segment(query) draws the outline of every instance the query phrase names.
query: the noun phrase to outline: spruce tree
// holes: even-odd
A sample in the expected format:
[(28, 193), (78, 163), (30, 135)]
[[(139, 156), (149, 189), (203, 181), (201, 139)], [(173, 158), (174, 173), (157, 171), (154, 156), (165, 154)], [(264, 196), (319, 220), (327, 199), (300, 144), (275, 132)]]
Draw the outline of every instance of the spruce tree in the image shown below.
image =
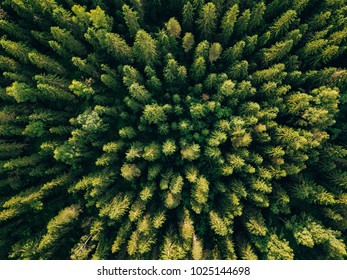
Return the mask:
[(308, 0), (286, 1), (225, 1), (221, 0), (159, 1), (107, 1), (19, 0), (3, 0), (0, 7), (0, 259), (319, 259), (346, 259), (347, 118), (347, 67), (345, 59), (347, 38), (346, 1), (318, 1)]

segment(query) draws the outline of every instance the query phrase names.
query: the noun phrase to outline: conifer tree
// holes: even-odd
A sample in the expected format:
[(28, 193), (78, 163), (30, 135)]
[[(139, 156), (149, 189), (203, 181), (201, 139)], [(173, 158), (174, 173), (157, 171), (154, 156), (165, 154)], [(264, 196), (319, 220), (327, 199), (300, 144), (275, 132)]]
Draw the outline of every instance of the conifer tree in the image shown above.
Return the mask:
[(132, 56), (131, 51), (131, 49), (127, 44), (124, 39), (121, 38), (118, 34), (110, 33), (106, 33), (105, 38), (103, 43), (108, 52), (109, 53), (114, 56), (114, 58), (122, 62), (129, 62)]
[(130, 36), (135, 37), (136, 33), (140, 30), (139, 19), (138, 15), (137, 17), (137, 12), (132, 10), (129, 6), (125, 4), (122, 8), (124, 16), (124, 18), (128, 28)]
[(143, 30), (139, 30), (136, 34), (135, 42), (133, 48), (133, 53), (138, 62), (142, 64), (148, 65), (152, 65), (156, 62), (157, 58), (157, 52), (156, 43), (154, 39), (147, 32)]
[(182, 15), (183, 19), (182, 18), (183, 26), (186, 31), (191, 31), (193, 27), (194, 23), (194, 8), (191, 2), (189, 0), (183, 7)]
[(209, 60), (211, 63), (219, 59), (222, 52), (222, 48), (221, 44), (217, 43), (213, 43), (211, 46), (209, 53)]
[(191, 33), (186, 33), (183, 38), (182, 40), (182, 44), (185, 52), (189, 52), (192, 48), (194, 44), (195, 40), (194, 42), (194, 35)]
[(171, 18), (167, 23), (166, 26), (168, 31), (172, 36), (176, 37), (180, 37), (181, 29), (181, 27), (179, 23), (175, 18)]
[(347, 259), (346, 245), (347, 127), (347, 74), (345, 56), (347, 39), (346, 0), (245, 1), (205, 0), (173, 1), (116, 1), (4, 0), (0, 5), (0, 258), (5, 259), (310, 259)]
[(198, 81), (202, 79), (204, 76), (206, 72), (206, 66), (205, 59), (201, 56), (199, 56), (194, 62), (191, 69), (191, 74), (194, 80)]
[(204, 5), (199, 14), (199, 17), (196, 22), (201, 33), (202, 38), (205, 39), (210, 39), (217, 26), (217, 21), (216, 8), (214, 4), (210, 2)]
[[(77, 205), (73, 205), (66, 208), (59, 212), (59, 214), (50, 221), (47, 225), (47, 232), (42, 238), (39, 244), (38, 251), (48, 251), (48, 257), (53, 251), (51, 250), (47, 250), (51, 247), (58, 241), (62, 241), (62, 237), (66, 234), (71, 226), (75, 221), (78, 217), (80, 211)], [(57, 250), (60, 247), (56, 247)]]
[(222, 19), (221, 25), (222, 33), (222, 37), (225, 43), (228, 43), (230, 39), (232, 34), (233, 34), (234, 28), (237, 18), (239, 12), (239, 8), (237, 4), (235, 4), (226, 12)]

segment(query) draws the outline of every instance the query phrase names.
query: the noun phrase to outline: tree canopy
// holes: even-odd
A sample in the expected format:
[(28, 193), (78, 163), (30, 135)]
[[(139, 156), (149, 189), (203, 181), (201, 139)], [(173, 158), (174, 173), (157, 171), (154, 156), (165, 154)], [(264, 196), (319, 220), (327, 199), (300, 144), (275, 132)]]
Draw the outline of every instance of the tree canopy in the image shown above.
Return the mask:
[(128, 0), (113, 1), (93, 0), (68, 1), (62, 0), (5, 0), (0, 3), (0, 259), (323, 259), (346, 259), (347, 229), (347, 50), (347, 1), (213, 0), (162, 1)]

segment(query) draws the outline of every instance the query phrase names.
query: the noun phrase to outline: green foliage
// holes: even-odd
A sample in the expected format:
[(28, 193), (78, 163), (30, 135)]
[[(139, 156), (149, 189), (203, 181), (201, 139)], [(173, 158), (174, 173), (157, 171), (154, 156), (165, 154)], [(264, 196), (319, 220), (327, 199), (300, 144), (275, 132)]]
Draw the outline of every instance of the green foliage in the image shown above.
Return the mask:
[(0, 255), (4, 259), (284, 259), (346, 259), (347, 201), (347, 109), (347, 79), (346, 60), (347, 28), (345, 0), (245, 1), (205, 0), (173, 1), (113, 1), (95, 0), (89, 1), (32, 0), (7, 0), (0, 3)]
[(199, 56), (194, 62), (192, 66), (191, 71), (192, 78), (196, 81), (200, 81), (204, 76), (206, 72), (206, 64), (205, 59), (201, 56)]
[(39, 68), (46, 70), (49, 73), (55, 74), (59, 74), (63, 76), (66, 74), (66, 70), (56, 61), (48, 56), (46, 56), (35, 51), (28, 53), (28, 57), (31, 63), (35, 65)]
[(217, 26), (217, 20), (216, 7), (213, 3), (209, 2), (210, 3), (205, 4), (201, 10), (200, 9), (199, 17), (196, 22), (201, 33), (202, 38), (206, 39), (210, 39)]
[(213, 43), (211, 46), (209, 53), (209, 60), (211, 63), (219, 59), (222, 52), (222, 47), (220, 43)]
[(167, 22), (166, 27), (168, 32), (173, 36), (178, 38), (179, 36), (180, 38), (181, 31), (181, 27), (179, 23), (175, 18), (172, 18)]
[(297, 13), (293, 10), (289, 10), (277, 19), (271, 27), (270, 30), (274, 37), (275, 35), (276, 37), (282, 35), (288, 30), (290, 26), (296, 19)]
[(66, 239), (66, 234), (72, 229), (73, 223), (75, 223), (78, 218), (80, 211), (79, 207), (76, 205), (72, 205), (72, 206), (65, 208), (59, 212), (57, 216), (50, 220), (47, 225), (47, 232), (40, 241), (38, 248), (39, 251), (48, 251), (48, 254), (52, 254), (53, 250), (48, 249), (54, 247), (57, 249), (60, 247), (56, 247), (56, 243), (60, 241), (61, 243), (64, 236)]
[(175, 152), (177, 148), (174, 141), (175, 140), (169, 139), (165, 141), (162, 146), (162, 151), (164, 155), (171, 155)]
[(7, 87), (6, 90), (7, 95), (11, 96), (12, 97), (19, 103), (29, 101), (36, 101), (36, 97), (35, 93), (31, 87), (24, 83), (21, 83), (15, 82), (10, 86), (12, 87)]
[(182, 44), (185, 52), (189, 52), (192, 48), (195, 42), (194, 39), (194, 35), (192, 33), (188, 32), (184, 35), (184, 36), (182, 40)]
[(28, 53), (30, 52), (30, 48), (29, 48), (23, 43), (19, 42), (15, 42), (8, 40), (6, 40), (3, 36), (0, 40), (0, 44), (3, 49), (9, 54), (15, 57), (21, 61), (21, 62), (26, 63), (28, 62)]
[(287, 55), (290, 51), (293, 45), (293, 41), (291, 40), (284, 42), (279, 42), (274, 45), (268, 49), (265, 49), (264, 52), (264, 62), (267, 63), (276, 62)]
[(157, 49), (155, 40), (152, 38), (150, 34), (143, 30), (139, 30), (136, 34), (135, 41), (133, 48), (133, 53), (135, 57), (140, 64), (147, 65), (153, 65), (157, 60)]
[(134, 180), (135, 178), (140, 176), (141, 174), (141, 170), (134, 164), (124, 164), (121, 168), (121, 176), (127, 180), (130, 181)]
[(211, 227), (217, 235), (223, 236), (227, 235), (228, 231), (227, 227), (224, 220), (221, 218), (219, 214), (213, 211), (209, 212), (210, 224)]
[(70, 84), (69, 88), (74, 94), (78, 96), (90, 98), (94, 93), (94, 92), (93, 88), (89, 85), (85, 83), (79, 81), (73, 80), (71, 86)]
[(110, 33), (106, 33), (104, 42), (103, 43), (108, 53), (118, 60), (122, 62), (127, 62), (131, 59), (132, 55), (131, 53), (131, 49), (127, 44), (125, 40), (121, 38), (118, 34)]
[(136, 15), (139, 14), (127, 5), (123, 5), (122, 9), (124, 16), (125, 21), (129, 31), (130, 36), (135, 37), (135, 36), (137, 32), (140, 28), (139, 21), (139, 17)]
[(187, 145), (181, 149), (182, 160), (183, 159), (185, 159), (189, 161), (192, 161), (196, 159), (200, 156), (200, 146), (197, 144), (193, 144), (191, 145)]
[(74, 38), (70, 31), (56, 27), (51, 27), (51, 32), (54, 39), (59, 43), (61, 43), (62, 47), (66, 49), (72, 53), (78, 55), (83, 55), (86, 53), (86, 49), (84, 45), (79, 41)]
[(190, 30), (193, 28), (194, 20), (194, 8), (190, 1), (188, 1), (183, 7), (182, 14), (183, 20), (183, 25), (186, 30)]
[(226, 43), (228, 43), (233, 33), (235, 24), (236, 22), (239, 11), (239, 8), (237, 4), (235, 4), (226, 12), (222, 19), (221, 26), (222, 31), (223, 39), (225, 42)]

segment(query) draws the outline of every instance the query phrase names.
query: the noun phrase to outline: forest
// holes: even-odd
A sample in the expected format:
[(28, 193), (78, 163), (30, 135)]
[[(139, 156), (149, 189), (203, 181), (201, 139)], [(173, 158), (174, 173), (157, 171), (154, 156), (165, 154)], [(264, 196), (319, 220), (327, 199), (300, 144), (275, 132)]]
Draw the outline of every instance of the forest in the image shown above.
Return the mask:
[(347, 0), (21, 0), (1, 0), (0, 5), (0, 259), (25, 260), (131, 260), (135, 259), (192, 260), (257, 260), (328, 260), (347, 259)]

